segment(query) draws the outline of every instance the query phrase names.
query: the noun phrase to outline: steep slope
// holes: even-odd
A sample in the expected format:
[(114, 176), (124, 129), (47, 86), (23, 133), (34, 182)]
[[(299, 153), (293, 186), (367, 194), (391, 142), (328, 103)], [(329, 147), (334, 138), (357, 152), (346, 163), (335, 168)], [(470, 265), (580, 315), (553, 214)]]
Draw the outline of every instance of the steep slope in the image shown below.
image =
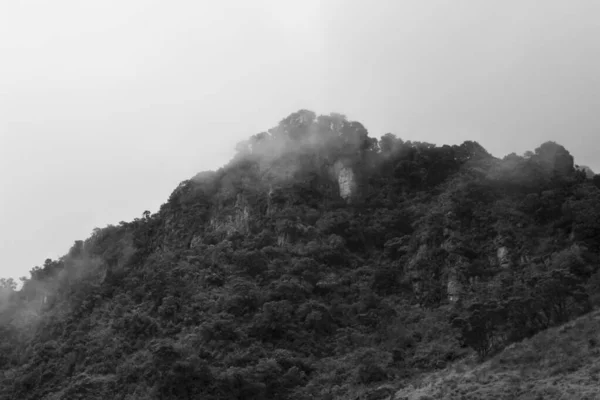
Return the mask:
[(586, 399), (590, 400), (600, 398), (600, 312), (596, 311), (557, 328), (551, 328), (519, 343), (513, 344), (491, 359), (481, 364), (467, 361), (457, 362), (444, 370), (420, 377), (415, 383), (407, 386), (394, 394), (395, 400), (448, 399), (463, 399), (468, 400), (489, 399), (524, 400), (547, 399)]
[(388, 133), (379, 140), (369, 137), (365, 127), (338, 114), (319, 116), (303, 109), (238, 146), (235, 158), (220, 170), (202, 173), (180, 184), (156, 214), (145, 212), (141, 218), (95, 230), (89, 239), (76, 242), (68, 254), (34, 269), (20, 291), (5, 289), (1, 298), (0, 399), (198, 399), (341, 399), (389, 383), (400, 385), (421, 373), (444, 368), (449, 363), (475, 353), (484, 358), (515, 342), (587, 312), (598, 302), (600, 235), (600, 189), (575, 166), (573, 158), (565, 148), (549, 141), (523, 157), (513, 154), (498, 160), (475, 142), (440, 147), (426, 143), (405, 142)]

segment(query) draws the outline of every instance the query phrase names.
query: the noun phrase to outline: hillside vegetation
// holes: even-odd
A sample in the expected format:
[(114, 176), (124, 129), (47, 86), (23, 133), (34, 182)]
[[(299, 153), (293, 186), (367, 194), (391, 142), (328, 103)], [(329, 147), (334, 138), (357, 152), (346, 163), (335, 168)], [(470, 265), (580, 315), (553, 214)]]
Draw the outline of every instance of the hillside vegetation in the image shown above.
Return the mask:
[[(402, 140), (391, 134), (372, 139), (363, 125), (338, 114), (319, 116), (303, 109), (283, 119), (277, 126), (238, 145), (236, 155), (224, 168), (199, 174), (181, 183), (157, 213), (144, 212), (140, 218), (95, 230), (88, 239), (75, 242), (67, 255), (34, 268), (18, 292), (12, 280), (3, 280), (0, 295), (0, 399), (308, 399), (382, 399), (418, 379), (469, 359), (487, 360), (513, 343), (531, 347), (544, 337), (535, 334), (590, 312), (600, 301), (600, 179), (585, 167), (577, 167), (567, 149), (550, 141), (521, 156), (513, 153), (499, 160), (475, 142), (443, 146)], [(499, 382), (511, 380), (518, 363), (507, 349), (495, 362), (472, 369), (498, 375)], [(540, 376), (534, 382), (546, 383), (572, 371), (568, 367), (552, 377)], [(561, 341), (547, 341), (544, 351), (560, 351)], [(465, 398), (485, 398), (464, 392)]]
[(600, 398), (600, 312), (596, 311), (558, 328), (551, 328), (521, 342), (513, 344), (491, 359), (483, 363), (476, 363), (470, 360), (460, 361), (441, 371), (424, 375), (394, 394), (396, 400), (455, 399), (476, 400), (481, 399), (514, 400), (543, 400), (566, 399), (591, 400)]

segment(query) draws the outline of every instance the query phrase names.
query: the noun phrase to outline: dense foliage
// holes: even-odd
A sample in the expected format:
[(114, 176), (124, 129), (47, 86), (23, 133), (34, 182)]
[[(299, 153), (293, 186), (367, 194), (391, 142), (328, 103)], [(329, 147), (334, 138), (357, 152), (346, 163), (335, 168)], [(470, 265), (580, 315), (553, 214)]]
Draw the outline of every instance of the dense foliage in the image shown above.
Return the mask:
[(360, 123), (347, 120), (343, 115), (318, 116), (303, 109), (287, 117), (274, 128), (239, 144), (235, 158), (221, 170), (201, 173), (181, 183), (157, 213), (145, 212), (141, 218), (95, 230), (86, 241), (77, 241), (66, 255), (34, 269), (18, 291), (14, 281), (0, 281), (0, 399), (336, 399), (390, 391), (424, 372), (437, 370), (474, 353), (483, 358), (538, 332), (588, 312), (599, 302), (600, 208), (600, 181), (574, 165), (573, 157), (561, 146), (550, 141), (522, 156), (512, 154), (497, 160), (476, 142), (442, 146), (401, 140), (390, 134), (374, 140)]

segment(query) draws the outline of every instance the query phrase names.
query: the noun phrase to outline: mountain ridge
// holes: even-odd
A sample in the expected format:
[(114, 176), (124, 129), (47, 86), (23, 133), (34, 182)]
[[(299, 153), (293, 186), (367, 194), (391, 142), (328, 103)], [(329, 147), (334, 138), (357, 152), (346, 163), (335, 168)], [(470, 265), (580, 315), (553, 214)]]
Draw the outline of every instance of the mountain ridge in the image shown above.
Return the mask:
[(220, 170), (202, 172), (180, 183), (157, 213), (144, 212), (141, 218), (95, 230), (87, 240), (75, 242), (68, 254), (34, 269), (19, 291), (5, 279), (0, 312), (0, 371), (0, 399), (66, 399), (111, 397), (126, 400), (154, 398), (253, 399), (342, 399), (364, 391), (392, 382), (400, 384), (474, 354), (484, 359), (512, 344), (586, 313), (598, 304), (600, 239), (600, 181), (587, 170), (576, 166), (570, 153), (558, 143), (548, 142), (522, 156), (494, 157), (475, 141), (453, 146), (404, 141), (388, 133), (378, 140), (369, 136), (366, 127), (339, 114), (321, 115), (303, 109), (283, 119), (277, 126), (238, 144), (236, 156)]

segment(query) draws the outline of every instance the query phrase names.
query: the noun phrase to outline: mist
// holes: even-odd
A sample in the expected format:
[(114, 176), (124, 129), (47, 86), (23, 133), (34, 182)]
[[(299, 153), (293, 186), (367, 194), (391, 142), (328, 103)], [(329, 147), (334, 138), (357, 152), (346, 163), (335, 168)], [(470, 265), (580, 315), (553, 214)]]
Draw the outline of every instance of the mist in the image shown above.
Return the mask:
[(87, 238), (94, 228), (138, 217), (146, 210), (157, 211), (178, 183), (202, 170), (217, 169), (235, 156), (235, 144), (272, 126), (281, 116), (305, 108), (320, 114), (337, 111), (364, 125), (372, 138), (391, 132), (403, 139), (441, 144), (458, 144), (468, 140), (476, 141), (498, 158), (513, 152), (520, 154), (552, 139), (567, 148), (578, 163), (600, 172), (595, 150), (599, 146), (600, 58), (597, 49), (599, 3), (591, 0), (573, 2), (551, 1), (462, 2), (448, 1), (311, 1), (195, 2), (111, 1), (93, 2), (35, 0), (0, 4), (0, 186), (0, 253), (4, 261), (1, 276), (19, 278), (47, 258), (56, 258), (65, 253), (74, 240)]

